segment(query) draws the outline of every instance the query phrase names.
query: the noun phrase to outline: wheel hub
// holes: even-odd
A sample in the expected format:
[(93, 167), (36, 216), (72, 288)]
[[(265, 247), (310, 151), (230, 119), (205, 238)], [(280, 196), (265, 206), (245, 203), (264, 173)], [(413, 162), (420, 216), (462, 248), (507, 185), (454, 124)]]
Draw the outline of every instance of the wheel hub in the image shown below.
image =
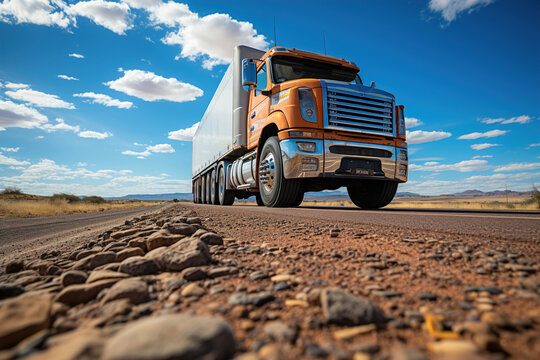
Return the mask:
[(260, 183), (262, 183), (264, 188), (267, 192), (271, 191), (274, 185), (275, 179), (275, 165), (274, 156), (272, 153), (268, 153), (260, 163), (259, 170), (259, 179)]

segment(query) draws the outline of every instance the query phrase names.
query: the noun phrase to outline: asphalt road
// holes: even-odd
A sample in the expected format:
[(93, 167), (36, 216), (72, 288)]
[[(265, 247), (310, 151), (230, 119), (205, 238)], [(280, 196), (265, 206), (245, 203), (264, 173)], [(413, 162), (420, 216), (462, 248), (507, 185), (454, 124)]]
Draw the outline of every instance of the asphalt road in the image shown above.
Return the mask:
[(209, 215), (215, 213), (237, 214), (243, 216), (250, 214), (268, 214), (290, 218), (307, 219), (319, 219), (329, 221), (382, 226), (392, 226), (412, 230), (420, 230), (468, 235), (473, 235), (529, 241), (534, 240), (540, 240), (540, 212), (487, 212), (473, 211), (400, 209), (363, 210), (353, 207), (310, 207), (288, 208), (270, 208), (247, 205), (237, 205), (229, 207), (195, 204), (188, 203), (197, 211), (209, 211)]

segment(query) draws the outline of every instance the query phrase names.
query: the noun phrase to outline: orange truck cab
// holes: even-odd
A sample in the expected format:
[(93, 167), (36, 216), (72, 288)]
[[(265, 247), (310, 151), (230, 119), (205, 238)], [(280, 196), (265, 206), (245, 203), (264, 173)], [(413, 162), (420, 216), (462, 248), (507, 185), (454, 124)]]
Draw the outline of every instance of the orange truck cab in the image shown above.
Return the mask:
[(239, 45), (235, 50), (233, 60), (202, 119), (193, 141), (193, 165), (192, 172), (194, 203), (230, 205), (235, 199), (256, 195), (258, 204), (273, 207), (299, 206), (306, 191), (334, 190), (345, 186), (352, 201), (361, 208), (378, 208), (387, 205), (394, 197), (398, 184), (406, 181), (408, 162), (405, 132), (404, 106), (396, 105), (394, 95), (376, 88), (373, 82), (368, 86), (364, 85), (359, 75), (359, 68), (351, 61), (304, 51), (275, 47), (266, 52)]

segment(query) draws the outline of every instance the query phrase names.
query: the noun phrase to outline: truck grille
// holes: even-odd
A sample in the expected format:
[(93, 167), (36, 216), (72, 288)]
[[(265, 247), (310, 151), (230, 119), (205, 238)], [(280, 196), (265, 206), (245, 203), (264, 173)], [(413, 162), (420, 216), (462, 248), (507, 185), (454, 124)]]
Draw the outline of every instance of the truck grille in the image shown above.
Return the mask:
[(389, 135), (393, 135), (394, 122), (393, 119), (393, 98), (380, 95), (369, 94), (343, 89), (345, 88), (327, 86), (327, 108), (328, 126), (334, 128), (341, 128), (345, 130), (376, 134)]

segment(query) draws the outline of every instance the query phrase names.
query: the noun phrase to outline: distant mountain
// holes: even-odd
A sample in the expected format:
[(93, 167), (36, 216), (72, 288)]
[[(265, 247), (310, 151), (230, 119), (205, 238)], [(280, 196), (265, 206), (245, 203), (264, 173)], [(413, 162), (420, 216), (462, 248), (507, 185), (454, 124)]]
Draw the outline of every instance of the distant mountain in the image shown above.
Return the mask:
[(488, 192), (484, 192), (479, 190), (467, 190), (462, 192), (450, 194), (445, 194), (440, 196), (468, 197), (493, 196), (498, 196), (508, 194), (509, 196), (524, 195), (530, 194), (530, 191), (521, 192), (509, 190), (508, 191), (502, 190), (497, 190)]
[(105, 199), (130, 199), (150, 201), (164, 201), (176, 199), (181, 200), (192, 200), (192, 193), (170, 193), (168, 194), (136, 194), (128, 195), (120, 197), (110, 197)]

